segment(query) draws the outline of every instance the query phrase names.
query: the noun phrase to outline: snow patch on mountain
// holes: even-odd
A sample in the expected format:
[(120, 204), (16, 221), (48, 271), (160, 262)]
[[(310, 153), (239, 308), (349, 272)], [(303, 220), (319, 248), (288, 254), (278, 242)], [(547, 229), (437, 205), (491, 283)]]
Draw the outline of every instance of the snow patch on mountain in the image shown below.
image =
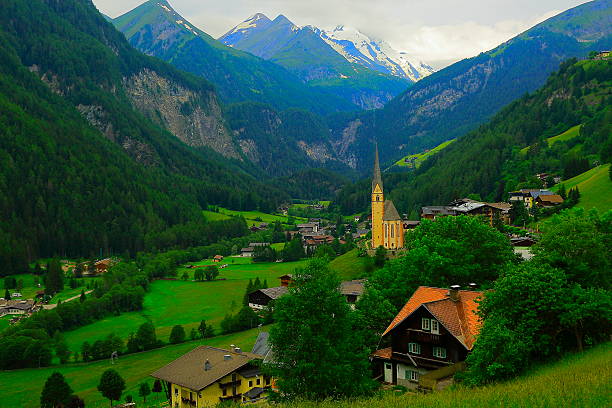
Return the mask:
[(313, 28), (325, 42), (351, 62), (359, 64), (378, 71), (409, 79), (413, 81), (417, 81), (434, 72), (433, 68), (427, 64), (415, 58), (410, 57), (407, 53), (395, 50), (385, 41), (367, 35), (356, 29), (340, 25), (332, 30), (321, 30)]

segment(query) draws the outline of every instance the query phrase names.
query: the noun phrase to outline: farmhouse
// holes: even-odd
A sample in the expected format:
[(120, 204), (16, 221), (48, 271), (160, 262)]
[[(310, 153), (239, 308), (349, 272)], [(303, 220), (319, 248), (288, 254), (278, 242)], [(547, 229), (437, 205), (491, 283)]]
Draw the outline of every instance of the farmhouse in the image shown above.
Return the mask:
[(109, 268), (115, 265), (117, 261), (111, 258), (106, 258), (101, 260), (96, 261), (94, 264), (95, 269), (90, 270), (89, 264), (85, 262), (81, 264), (83, 268), (83, 276), (94, 276), (103, 274), (107, 272)]
[(382, 335), (391, 337), (391, 347), (378, 350), (372, 355), (375, 362), (376, 373), (384, 382), (401, 385), (412, 389), (423, 388), (436, 389), (437, 380), (451, 376), (462, 367), (462, 363), (473, 347), (476, 336), (480, 328), (480, 322), (476, 313), (478, 306), (476, 301), (484, 292), (461, 290), (456, 286), (449, 289), (420, 286), (415, 292), (391, 323)]
[(215, 255), (213, 259), (213, 262), (217, 263), (222, 261), (225, 258), (221, 255)]
[(292, 280), (292, 274), (286, 274), (279, 277), (281, 285), (282, 286), (287, 287), (291, 284)]
[(36, 304), (34, 300), (0, 300), (0, 316), (9, 315), (17, 315), (30, 314), (34, 312)]
[(364, 286), (365, 280), (357, 280), (347, 281), (341, 282), (340, 291), (345, 297), (347, 301), (353, 308), (355, 304), (364, 293)]
[(237, 403), (254, 401), (260, 399), (271, 386), (271, 378), (262, 374), (256, 362), (264, 359), (260, 355), (241, 351), (238, 347), (228, 350), (206, 346), (200, 346), (151, 374), (155, 378), (161, 380), (171, 399), (171, 407), (178, 408), (213, 406), (223, 402), (233, 401)]
[(298, 224), (297, 227), (300, 233), (304, 234), (305, 233), (317, 233), (319, 230), (319, 223), (317, 222), (310, 222), (312, 223), (308, 223)]
[(466, 198), (462, 198), (452, 202), (447, 206), (436, 206), (422, 207), (421, 214), (421, 218), (433, 220), (439, 217), (448, 216), (466, 215), (477, 216), (483, 216), (489, 219), (489, 224), (493, 225), (495, 218), (499, 218), (503, 223), (510, 224), (510, 214), (511, 204), (505, 203), (494, 203), (482, 202)]
[(536, 199), (540, 196), (547, 195), (553, 195), (554, 193), (548, 190), (544, 189), (522, 189), (518, 191), (514, 191), (509, 193), (509, 202), (519, 201), (523, 202), (526, 207), (532, 208), (534, 204)]
[(262, 289), (253, 292), (248, 294), (249, 302), (249, 307), (255, 310), (264, 310), (275, 300), (286, 294), (288, 292), (288, 288), (284, 286)]
[(447, 206), (427, 206), (421, 208), (421, 218), (423, 219), (434, 220), (439, 217), (450, 216), (457, 215), (456, 212)]
[(564, 200), (563, 199), (560, 195), (555, 194), (551, 194), (549, 195), (539, 195), (535, 200), (536, 205), (543, 208), (548, 208), (563, 204)]

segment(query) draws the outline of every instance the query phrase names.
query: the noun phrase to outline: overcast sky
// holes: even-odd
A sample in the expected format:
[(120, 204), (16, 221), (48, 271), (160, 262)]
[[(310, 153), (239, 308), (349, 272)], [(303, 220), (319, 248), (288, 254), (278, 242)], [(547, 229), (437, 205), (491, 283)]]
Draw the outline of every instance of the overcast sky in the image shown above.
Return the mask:
[[(312, 25), (322, 28), (331, 28), (341, 24), (359, 29), (365, 33), (385, 40), (400, 51), (405, 51), (435, 65), (476, 55), (480, 52), (491, 49), (539, 22), (569, 8), (587, 2), (583, 0), (169, 0), (176, 11), (199, 28), (216, 38), (228, 31), (234, 26), (257, 12), (262, 12), (272, 19), (282, 13), (298, 25)], [(120, 15), (141, 4), (144, 0), (93, 0), (100, 11), (112, 17)]]

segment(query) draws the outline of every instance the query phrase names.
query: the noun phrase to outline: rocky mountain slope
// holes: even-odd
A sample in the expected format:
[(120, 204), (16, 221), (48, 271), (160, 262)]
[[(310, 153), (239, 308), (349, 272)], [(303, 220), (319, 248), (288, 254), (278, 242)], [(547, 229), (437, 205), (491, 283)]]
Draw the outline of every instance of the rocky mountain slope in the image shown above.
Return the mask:
[(393, 97), (406, 88), (412, 82), (404, 77), (396, 77), (380, 69), (374, 70), (371, 63), (367, 65), (349, 60), (333, 46), (322, 38), (320, 30), (310, 26), (300, 27), (281, 14), (272, 21), (263, 14), (257, 14), (232, 29), (218, 39), (225, 44), (279, 64), (284, 67), (312, 86), (329, 90), (358, 106), (364, 109), (381, 107)]
[(372, 158), (371, 147), (374, 140), (378, 140), (382, 161), (391, 160), (432, 147), (446, 140), (460, 136), (484, 122), (502, 107), (526, 93), (534, 90), (545, 83), (547, 76), (559, 66), (560, 62), (571, 57), (584, 57), (592, 50), (612, 49), (612, 0), (598, 0), (573, 8), (538, 25), (490, 51), (454, 64), (419, 81), (380, 110), (349, 118), (338, 116), (331, 124), (334, 130), (334, 142), (342, 160), (364, 171), (369, 169)]
[(235, 103), (249, 101), (267, 103), (275, 109), (300, 108), (323, 114), (338, 111), (356, 110), (355, 106), (350, 100), (342, 99), (326, 89), (314, 89), (281, 66), (248, 53), (226, 46), (192, 24), (173, 9), (170, 3), (164, 0), (150, 0), (112, 21), (134, 47), (147, 54), (165, 60), (180, 69), (203, 77), (214, 84), (224, 103)]

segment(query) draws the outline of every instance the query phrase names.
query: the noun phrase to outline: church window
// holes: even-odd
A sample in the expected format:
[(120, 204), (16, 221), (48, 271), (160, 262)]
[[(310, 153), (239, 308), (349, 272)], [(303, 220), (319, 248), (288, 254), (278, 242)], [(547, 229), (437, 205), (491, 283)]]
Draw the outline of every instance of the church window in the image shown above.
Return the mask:
[(388, 225), (386, 224), (384, 225), (385, 229), (385, 238), (389, 237), (388, 236)]
[(379, 197), (377, 194), (376, 199), (377, 202), (380, 201), (380, 195)]

